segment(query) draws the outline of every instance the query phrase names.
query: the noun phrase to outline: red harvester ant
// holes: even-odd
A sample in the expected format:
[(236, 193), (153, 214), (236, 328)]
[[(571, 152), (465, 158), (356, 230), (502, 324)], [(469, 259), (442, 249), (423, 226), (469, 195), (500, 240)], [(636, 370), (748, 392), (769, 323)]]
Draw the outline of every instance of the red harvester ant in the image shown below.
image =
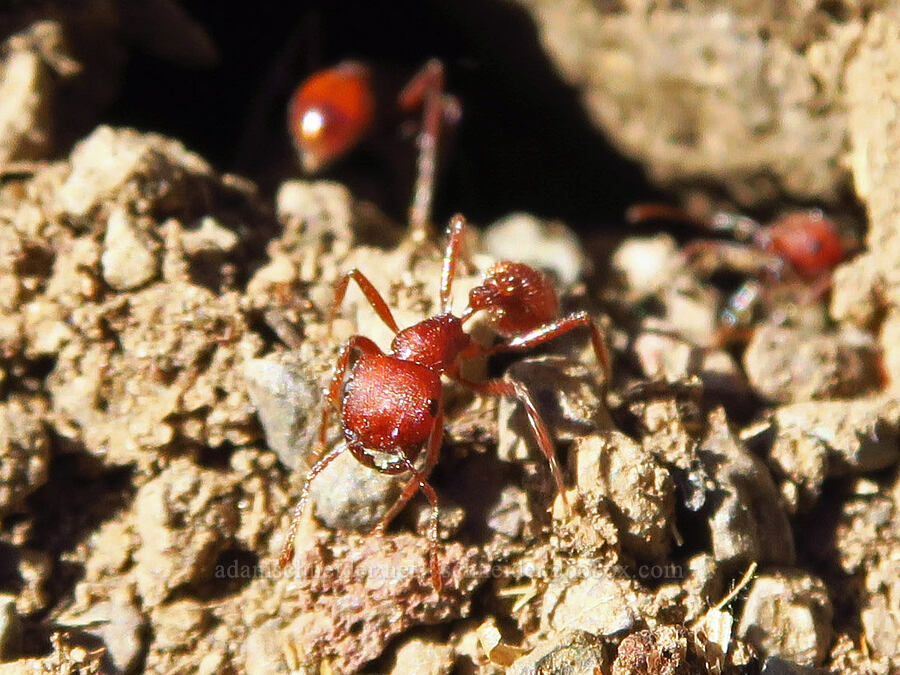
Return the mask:
[[(288, 127), (304, 170), (311, 174), (347, 153), (370, 133), (376, 121), (378, 106), (370, 68), (360, 62), (346, 61), (331, 68), (314, 73), (296, 89), (290, 100), (288, 114)], [(429, 220), (437, 160), (437, 147), (443, 121), (456, 122), (460, 116), (459, 105), (455, 98), (444, 93), (444, 69), (440, 61), (432, 59), (419, 70), (397, 96), (397, 105), (402, 112), (410, 112), (421, 107), (423, 117), (417, 140), (419, 151), (416, 182), (409, 214), (410, 231), (415, 241), (422, 241), (428, 236), (430, 228)]]
[[(411, 479), (374, 531), (381, 534), (418, 489), (424, 492), (432, 507), (429, 530), (431, 578), (438, 592), (442, 586), (437, 557), (438, 533), (437, 495), (427, 479), (437, 459), (443, 436), (442, 374), (478, 393), (517, 398), (524, 406), (532, 431), (549, 463), (557, 488), (567, 508), (564, 485), (550, 433), (527, 390), (518, 383), (500, 378), (475, 383), (460, 376), (460, 361), (478, 356), (531, 348), (579, 327), (588, 327), (595, 356), (607, 376), (610, 371), (610, 359), (599, 328), (586, 312), (577, 312), (558, 320), (559, 301), (551, 281), (539, 271), (521, 263), (505, 261), (492, 264), (481, 284), (470, 291), (468, 305), (458, 317), (452, 311), (450, 300), (465, 223), (463, 216), (454, 216), (448, 228), (440, 285), (440, 313), (400, 331), (386, 301), (359, 270), (348, 271), (337, 285), (332, 314), (338, 310), (351, 280), (355, 281), (382, 321), (396, 333), (388, 353), (383, 353), (369, 338), (353, 335), (340, 351), (327, 396), (327, 403), (339, 410), (346, 447), (361, 464), (386, 474), (410, 473)], [(308, 474), (292, 516), (292, 523), (279, 560), (282, 568), (292, 561), (297, 527), (309, 495), (310, 482), (345, 448), (339, 446), (321, 457)], [(488, 349), (477, 343), (462, 328), (478, 310), (486, 310), (491, 325), (504, 341)], [(330, 410), (328, 405), (323, 412), (319, 434), (320, 446), (325, 447)], [(421, 470), (414, 465), (424, 446), (426, 456)]]
[(755, 278), (744, 283), (728, 300), (721, 315), (727, 331), (744, 322), (758, 299), (765, 293), (760, 281), (781, 283), (798, 281), (806, 287), (804, 300), (811, 303), (829, 288), (833, 269), (846, 258), (850, 247), (839, 233), (834, 222), (817, 209), (787, 213), (766, 227), (750, 217), (727, 213), (717, 213), (708, 222), (681, 209), (663, 204), (639, 204), (627, 209), (626, 220), (633, 224), (654, 220), (672, 220), (690, 223), (716, 232), (729, 233), (742, 244), (717, 240), (703, 240), (690, 243), (683, 250), (684, 257), (697, 271), (709, 273), (715, 268), (728, 267)]

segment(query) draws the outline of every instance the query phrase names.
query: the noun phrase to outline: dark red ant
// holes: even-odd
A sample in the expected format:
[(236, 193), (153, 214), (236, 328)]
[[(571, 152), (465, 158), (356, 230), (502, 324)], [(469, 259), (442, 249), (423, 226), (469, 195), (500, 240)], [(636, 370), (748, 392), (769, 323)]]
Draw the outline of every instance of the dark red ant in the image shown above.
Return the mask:
[(847, 257), (850, 248), (838, 231), (834, 222), (817, 209), (790, 212), (766, 226), (746, 216), (720, 212), (707, 221), (678, 208), (662, 204), (640, 204), (629, 208), (625, 218), (633, 224), (654, 220), (670, 220), (686, 222), (717, 232), (730, 234), (741, 243), (731, 243), (720, 240), (693, 241), (682, 250), (685, 258), (696, 270), (708, 272), (717, 267), (728, 267), (753, 277), (752, 281), (745, 282), (728, 301), (723, 312), (723, 321), (732, 327), (742, 322), (760, 297), (764, 294), (763, 284), (801, 282), (805, 287), (804, 295), (807, 302), (816, 299), (830, 287), (831, 271)]
[[(371, 68), (359, 62), (347, 61), (312, 75), (296, 89), (289, 103), (288, 127), (303, 167), (307, 173), (313, 173), (347, 153), (369, 135), (375, 124), (379, 110)], [(419, 151), (416, 182), (409, 214), (410, 231), (416, 241), (423, 241), (430, 232), (429, 221), (437, 161), (437, 148), (443, 121), (456, 122), (460, 115), (458, 103), (455, 98), (444, 93), (444, 69), (440, 61), (434, 59), (427, 62), (397, 95), (397, 105), (403, 113), (422, 108), (422, 121), (417, 141)]]
[[(437, 459), (443, 436), (442, 374), (478, 393), (517, 398), (523, 404), (532, 430), (549, 466), (566, 509), (565, 488), (549, 431), (528, 391), (519, 383), (499, 378), (476, 383), (460, 376), (461, 361), (485, 355), (531, 348), (579, 327), (588, 327), (595, 356), (606, 375), (610, 373), (610, 360), (599, 328), (586, 312), (577, 312), (558, 320), (559, 301), (553, 285), (544, 274), (522, 263), (503, 261), (492, 264), (481, 284), (470, 291), (468, 305), (458, 317), (451, 310), (451, 290), (459, 260), (465, 220), (455, 215), (448, 228), (440, 285), (440, 313), (401, 330), (384, 299), (359, 269), (350, 270), (337, 285), (331, 315), (337, 312), (351, 280), (356, 282), (372, 308), (395, 334), (389, 353), (383, 353), (368, 337), (356, 335), (341, 348), (331, 382), (319, 432), (320, 446), (325, 447), (330, 406), (339, 410), (346, 447), (361, 464), (386, 474), (410, 473), (411, 479), (374, 531), (382, 533), (418, 489), (423, 491), (432, 507), (429, 529), (431, 578), (438, 592), (442, 587), (437, 556), (438, 534), (437, 495), (427, 479)], [(310, 482), (345, 448), (339, 446), (321, 457), (307, 475), (280, 558), (282, 568), (292, 561), (297, 527), (309, 495)], [(488, 349), (473, 340), (462, 328), (477, 311), (486, 310), (490, 324), (505, 340)], [(414, 465), (424, 446), (426, 455), (421, 470)]]
[[(847, 255), (847, 247), (834, 222), (817, 209), (787, 213), (766, 227), (750, 217), (728, 213), (716, 213), (709, 222), (695, 217), (681, 209), (662, 204), (640, 204), (629, 208), (625, 218), (632, 224), (653, 220), (674, 220), (688, 222), (713, 231), (732, 234), (735, 238), (772, 257), (768, 259), (758, 256), (754, 264), (778, 279), (783, 278), (788, 270), (806, 282), (814, 281), (831, 272)], [(691, 259), (710, 253), (722, 260), (729, 259), (727, 242), (715, 240), (694, 242), (685, 249), (686, 256)]]

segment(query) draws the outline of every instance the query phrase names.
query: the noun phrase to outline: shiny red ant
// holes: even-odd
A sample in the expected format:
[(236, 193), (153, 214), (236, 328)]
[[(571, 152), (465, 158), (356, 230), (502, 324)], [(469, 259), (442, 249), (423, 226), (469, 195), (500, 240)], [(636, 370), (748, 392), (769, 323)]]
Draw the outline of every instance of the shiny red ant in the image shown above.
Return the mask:
[[(479, 356), (529, 349), (579, 327), (588, 327), (595, 356), (606, 375), (610, 373), (610, 360), (599, 327), (585, 311), (558, 319), (559, 301), (551, 281), (541, 272), (522, 263), (503, 261), (492, 264), (481, 284), (470, 291), (467, 307), (457, 316), (451, 310), (451, 289), (457, 269), (465, 223), (462, 216), (454, 216), (448, 228), (440, 285), (440, 313), (401, 330), (382, 296), (357, 268), (344, 275), (336, 288), (332, 314), (338, 310), (351, 280), (356, 282), (372, 308), (395, 335), (388, 353), (382, 352), (370, 339), (359, 335), (351, 337), (339, 352), (319, 430), (320, 445), (325, 448), (330, 408), (337, 408), (347, 448), (361, 464), (386, 474), (410, 474), (410, 480), (374, 531), (381, 534), (418, 489), (424, 493), (432, 507), (428, 532), (431, 577), (438, 592), (442, 586), (438, 563), (438, 497), (427, 479), (438, 457), (443, 435), (442, 374), (478, 393), (517, 398), (524, 407), (533, 433), (548, 463), (566, 509), (565, 487), (549, 431), (528, 391), (519, 383), (500, 378), (475, 383), (460, 375), (461, 361)], [(293, 513), (291, 527), (279, 560), (283, 568), (293, 559), (296, 530), (307, 500), (311, 481), (346, 448), (340, 445), (321, 457), (309, 472)], [(483, 347), (464, 332), (464, 324), (479, 310), (484, 310), (494, 331), (505, 340), (492, 347)], [(420, 470), (414, 464), (425, 447), (425, 462)]]
[[(346, 61), (333, 67), (314, 73), (297, 88), (291, 98), (288, 110), (288, 127), (303, 168), (308, 173), (314, 173), (347, 153), (372, 132), (379, 110), (371, 69), (361, 62)], [(403, 113), (422, 108), (422, 121), (417, 141), (419, 151), (416, 182), (409, 214), (410, 231), (415, 241), (423, 241), (430, 232), (429, 218), (437, 165), (437, 152), (440, 133), (444, 122), (456, 123), (460, 115), (458, 101), (444, 92), (444, 69), (440, 61), (432, 58), (417, 72), (397, 96), (397, 106)]]
[(710, 273), (717, 268), (727, 267), (752, 277), (729, 298), (721, 314), (726, 334), (745, 321), (757, 302), (765, 293), (764, 284), (799, 282), (805, 286), (805, 301), (812, 301), (829, 289), (832, 270), (847, 257), (850, 248), (838, 231), (834, 222), (817, 209), (789, 212), (765, 227), (750, 217), (728, 213), (718, 213), (707, 221), (678, 208), (662, 204), (641, 204), (631, 207), (626, 214), (626, 220), (633, 224), (654, 220), (682, 221), (720, 233), (730, 233), (740, 244), (718, 240), (703, 240), (690, 243), (682, 251), (684, 257), (694, 269), (702, 273)]

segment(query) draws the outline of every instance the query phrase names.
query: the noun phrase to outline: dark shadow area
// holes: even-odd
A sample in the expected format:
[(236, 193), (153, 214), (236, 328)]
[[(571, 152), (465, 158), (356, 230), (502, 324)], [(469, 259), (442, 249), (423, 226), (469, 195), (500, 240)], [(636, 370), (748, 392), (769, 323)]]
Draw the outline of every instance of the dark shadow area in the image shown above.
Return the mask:
[(250, 551), (239, 548), (230, 548), (223, 551), (218, 555), (212, 568), (211, 578), (195, 584), (188, 585), (176, 590), (174, 594), (178, 598), (185, 596), (208, 602), (222, 600), (228, 597), (239, 593), (264, 572), (260, 568), (258, 555)]
[[(439, 503), (463, 505), (465, 512), (465, 517), (458, 531), (449, 539), (469, 545), (483, 545), (491, 539), (491, 533), (487, 525), (487, 517), (490, 509), (499, 499), (502, 487), (511, 482), (511, 477), (516, 475), (516, 468), (500, 460), (492, 453), (471, 453), (462, 458), (446, 447), (442, 451), (440, 460), (431, 475), (431, 482), (438, 494)], [(423, 496), (417, 495), (414, 499), (414, 504), (427, 504)], [(414, 509), (407, 509), (411, 514)], [(520, 481), (513, 479), (514, 484)]]
[[(29, 497), (30, 511), (39, 515), (34, 527), (33, 543), (54, 554), (71, 549), (86, 536), (97, 529), (100, 523), (112, 517), (128, 503), (134, 492), (131, 467), (109, 468), (102, 465), (99, 460), (85, 452), (56, 453), (51, 464), (47, 483)], [(79, 488), (75, 491), (70, 490), (74, 484)]]
[[(135, 490), (132, 480), (133, 469), (129, 467), (113, 468), (104, 467), (99, 460), (83, 451), (56, 453), (51, 464), (47, 483), (28, 498), (29, 512), (37, 514), (29, 543), (31, 547), (48, 552), (55, 561), (62, 552), (70, 551), (99, 528), (100, 524), (116, 516), (132, 498)], [(46, 590), (52, 599), (69, 595), (82, 574), (80, 566), (61, 561), (52, 573)]]
[[(0, 592), (14, 594), (18, 594), (24, 586), (24, 582), (19, 573), (18, 568), (18, 564), (20, 557), (18, 548), (10, 544), (4, 542), (0, 544)], [(7, 525), (8, 517), (3, 524)]]
[[(575, 92), (559, 79), (540, 47), (535, 27), (524, 11), (505, 3), (468, 0), (451, 4), (402, 0), (395, 2), (301, 2), (259, 3), (249, 13), (246, 7), (194, 2), (185, 3), (186, 10), (209, 31), (222, 56), (218, 65), (206, 71), (183, 68), (137, 53), (129, 63), (122, 94), (105, 116), (107, 121), (173, 135), (224, 169), (244, 172), (268, 190), (297, 170), (285, 129), (285, 104), (293, 87), (316, 69), (350, 58), (365, 60), (379, 67), (395, 68), (401, 78), (407, 77), (431, 56), (441, 57), (447, 68), (448, 89), (461, 99), (464, 113), (439, 182), (435, 216), (438, 223), (459, 210), (481, 224), (514, 209), (567, 219), (585, 232), (619, 221), (626, 205), (652, 196), (637, 166), (621, 158), (590, 125)], [(404, 219), (411, 188), (385, 169), (383, 160), (362, 152), (326, 175), (352, 184), (359, 180), (363, 197), (380, 195), (376, 202), (398, 221)], [(411, 142), (400, 140), (410, 166), (413, 161)]]

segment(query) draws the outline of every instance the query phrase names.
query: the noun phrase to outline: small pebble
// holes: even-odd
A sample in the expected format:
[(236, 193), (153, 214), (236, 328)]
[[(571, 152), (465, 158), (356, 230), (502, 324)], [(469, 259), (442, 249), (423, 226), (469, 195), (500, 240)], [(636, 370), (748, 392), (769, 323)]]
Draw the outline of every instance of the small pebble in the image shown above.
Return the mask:
[(486, 229), (483, 236), (483, 242), (487, 252), (497, 260), (511, 260), (525, 263), (542, 270), (550, 271), (563, 286), (570, 286), (589, 271), (589, 262), (575, 233), (560, 222), (546, 222), (526, 213), (514, 213), (495, 222)]
[(529, 653), (516, 660), (506, 671), (506, 675), (556, 675), (562, 673), (569, 675), (593, 675), (608, 670), (610, 663), (606, 646), (603, 640), (595, 635), (581, 630), (569, 630), (561, 633), (553, 639), (545, 640)]
[(833, 610), (827, 587), (820, 579), (799, 571), (786, 571), (760, 575), (754, 580), (747, 595), (738, 628), (738, 634), (756, 647), (764, 654), (777, 656), (804, 666), (817, 666), (823, 664), (827, 656), (832, 634)]

